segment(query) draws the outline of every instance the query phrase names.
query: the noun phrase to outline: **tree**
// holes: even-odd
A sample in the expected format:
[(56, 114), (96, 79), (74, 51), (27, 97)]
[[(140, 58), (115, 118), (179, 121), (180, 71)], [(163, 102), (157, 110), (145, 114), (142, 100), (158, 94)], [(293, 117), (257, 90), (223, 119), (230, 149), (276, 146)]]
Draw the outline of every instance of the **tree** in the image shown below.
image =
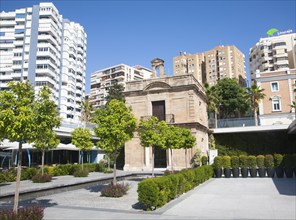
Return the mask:
[(187, 167), (188, 162), (187, 159), (187, 149), (189, 149), (195, 146), (196, 142), (196, 140), (195, 136), (193, 136), (190, 130), (185, 128), (182, 128), (181, 133), (181, 147), (185, 149), (185, 157), (186, 169)]
[(18, 208), (19, 197), (20, 179), (21, 175), (22, 155), (22, 145), (24, 141), (28, 143), (33, 142), (35, 137), (36, 125), (34, 121), (34, 90), (29, 81), (24, 82), (8, 82), (9, 91), (4, 90), (0, 91), (0, 129), (2, 138), (7, 138), (12, 142), (16, 141), (19, 142), (18, 155), (17, 171), (16, 186), (15, 194), (13, 211), (17, 214)]
[(152, 116), (147, 119), (143, 119), (143, 117), (140, 121), (139, 128), (138, 130), (140, 138), (140, 142), (143, 147), (152, 147), (152, 175), (154, 178), (154, 151), (155, 147), (165, 148), (165, 139), (163, 135), (164, 128), (168, 125), (163, 121), (159, 121), (157, 117)]
[(112, 153), (113, 157), (114, 164), (113, 175), (113, 185), (117, 185), (116, 178), (116, 160), (119, 154), (121, 148), (124, 147), (125, 142), (129, 141), (133, 136), (137, 126), (137, 121), (132, 112), (131, 108), (126, 106), (124, 102), (114, 99), (107, 104), (105, 108), (99, 109), (95, 112), (94, 121), (97, 125), (94, 129), (95, 134), (101, 139), (98, 142), (98, 147), (107, 152)]
[(218, 109), (220, 102), (219, 104), (219, 99), (218, 95), (216, 91), (216, 87), (215, 86), (211, 86), (211, 88), (207, 82), (204, 87), (205, 87), (206, 94), (208, 99), (208, 103), (207, 110), (208, 108), (208, 113), (209, 115), (212, 111), (214, 113), (215, 121), (215, 128), (217, 128), (217, 119)]
[(257, 114), (259, 107), (259, 103), (266, 95), (262, 92), (265, 91), (256, 85), (258, 84), (252, 84), (251, 87), (247, 88), (247, 91), (249, 95), (249, 97), (253, 111), (255, 120), (255, 126), (258, 126), (258, 118)]
[(41, 167), (42, 171), (42, 175), (44, 175), (44, 158), (45, 152), (58, 146), (59, 142), (53, 128), (60, 126), (61, 120), (57, 107), (53, 100), (50, 99), (51, 93), (50, 88), (46, 87), (42, 87), (35, 102), (34, 109), (33, 107), (34, 115), (34, 122), (36, 125), (36, 131), (34, 141), (34, 147), (42, 151), (42, 165)]
[(71, 132), (72, 138), (72, 144), (74, 145), (82, 151), (82, 171), (83, 169), (83, 161), (84, 151), (88, 151), (92, 149), (93, 144), (91, 140), (92, 136), (90, 130), (87, 128), (76, 128)]
[(249, 103), (247, 98), (246, 100), (247, 94), (245, 88), (241, 87), (239, 84), (237, 79), (229, 78), (226, 78), (219, 80), (215, 86), (216, 93), (219, 100), (219, 115), (223, 118), (227, 118), (231, 115), (235, 115), (241, 113), (245, 113), (249, 108)]
[(84, 127), (86, 127), (86, 124), (90, 122), (91, 121), (92, 113), (94, 110), (93, 106), (90, 104), (88, 100), (86, 100), (81, 103), (81, 115), (80, 119), (83, 123), (84, 121)]
[(296, 101), (293, 101), (291, 105), (289, 106), (292, 108), (294, 108), (295, 112), (295, 117), (296, 115)]
[(108, 103), (112, 100), (115, 99), (120, 101), (125, 102), (125, 98), (123, 94), (124, 89), (125, 89), (123, 85), (121, 84), (116, 83), (114, 84), (110, 87), (110, 88), (108, 92), (108, 96), (106, 98), (107, 103)]

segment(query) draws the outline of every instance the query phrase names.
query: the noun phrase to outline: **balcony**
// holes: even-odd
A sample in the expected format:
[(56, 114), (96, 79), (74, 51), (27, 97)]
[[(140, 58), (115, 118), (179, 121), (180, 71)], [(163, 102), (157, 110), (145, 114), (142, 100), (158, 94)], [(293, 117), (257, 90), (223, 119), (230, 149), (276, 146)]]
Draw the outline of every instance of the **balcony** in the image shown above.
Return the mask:
[[(175, 123), (175, 119), (174, 114), (166, 114), (165, 116), (165, 120), (164, 121), (168, 124), (174, 124)], [(150, 118), (151, 117), (153, 116), (141, 116), (142, 121), (143, 120), (146, 120)]]
[[(218, 119), (217, 122), (217, 128), (237, 127), (244, 127), (251, 126), (255, 126), (255, 119), (252, 117), (248, 117), (244, 118), (236, 118), (222, 119)], [(215, 119), (211, 118), (210, 118), (208, 122), (209, 126), (209, 128), (215, 128)]]

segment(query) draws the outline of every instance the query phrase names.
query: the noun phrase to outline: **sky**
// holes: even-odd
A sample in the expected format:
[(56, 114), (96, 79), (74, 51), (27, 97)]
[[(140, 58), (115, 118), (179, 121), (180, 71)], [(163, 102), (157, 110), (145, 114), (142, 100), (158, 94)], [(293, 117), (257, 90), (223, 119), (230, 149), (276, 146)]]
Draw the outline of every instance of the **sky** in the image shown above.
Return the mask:
[[(165, 60), (165, 71), (167, 75), (173, 75), (173, 57), (179, 55), (180, 51), (193, 54), (208, 51), (219, 45), (234, 45), (245, 54), (246, 70), (249, 76), (248, 57), (249, 49), (256, 44), (260, 38), (267, 37), (266, 31), (271, 28), (275, 28), (281, 31), (291, 30), (296, 31), (296, 0), (247, 0), (243, 1), (237, 0), (228, 1), (202, 0), (148, 0), (144, 1), (128, 0), (104, 0), (51, 0), (65, 19), (82, 24), (87, 34), (87, 71), (86, 92), (90, 91), (90, 75), (95, 71), (122, 63), (130, 66), (141, 65), (151, 69), (151, 60), (157, 57)], [(16, 0), (0, 0), (0, 11), (12, 11), (19, 8), (30, 7), (44, 1)]]

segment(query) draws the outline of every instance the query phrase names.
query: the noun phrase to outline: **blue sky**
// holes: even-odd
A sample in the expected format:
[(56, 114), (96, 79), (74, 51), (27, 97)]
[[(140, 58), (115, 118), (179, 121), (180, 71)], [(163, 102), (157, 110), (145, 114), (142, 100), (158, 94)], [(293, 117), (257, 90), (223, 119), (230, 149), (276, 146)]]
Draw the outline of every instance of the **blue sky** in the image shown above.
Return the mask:
[[(255, 0), (241, 1), (237, 0), (229, 1), (217, 1), (209, 0), (205, 1), (193, 0), (189, 1), (183, 0), (176, 1), (162, 0), (138, 1), (117, 1), (111, 0), (107, 1), (93, 0), (52, 0), (64, 18), (80, 23), (88, 34), (87, 51), (87, 93), (89, 89), (89, 82), (90, 74), (96, 70), (122, 63), (132, 66), (138, 64), (150, 68), (150, 61), (157, 56), (165, 61), (165, 71), (171, 76), (173, 69), (173, 57), (178, 55), (180, 51), (191, 53), (203, 52), (209, 50), (218, 45), (236, 45), (245, 55), (247, 74), (249, 73), (248, 62), (248, 50), (262, 37), (267, 37), (266, 31), (271, 28), (276, 28), (281, 31), (292, 29), (295, 33), (296, 25), (296, 0)], [(42, 1), (34, 1), (0, 0), (0, 11), (10, 11), (18, 8), (29, 7)]]

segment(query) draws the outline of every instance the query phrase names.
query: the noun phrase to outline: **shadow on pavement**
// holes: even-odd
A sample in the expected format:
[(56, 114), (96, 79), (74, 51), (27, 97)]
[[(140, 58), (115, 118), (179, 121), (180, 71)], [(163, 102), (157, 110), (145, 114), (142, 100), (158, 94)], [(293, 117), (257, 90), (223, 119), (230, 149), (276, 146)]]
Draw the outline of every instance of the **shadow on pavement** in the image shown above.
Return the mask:
[[(43, 207), (43, 208), (52, 207), (58, 205), (58, 204), (54, 202), (52, 203), (50, 199), (29, 199), (31, 200), (27, 200), (21, 201), (19, 203), (19, 207), (21, 208), (32, 207), (33, 205), (37, 205)], [(7, 202), (9, 203), (2, 203), (1, 205), (1, 209), (8, 209), (13, 208), (13, 203), (11, 202)]]
[(296, 182), (295, 178), (274, 178), (272, 179), (279, 193), (283, 195), (295, 196), (296, 194)]

